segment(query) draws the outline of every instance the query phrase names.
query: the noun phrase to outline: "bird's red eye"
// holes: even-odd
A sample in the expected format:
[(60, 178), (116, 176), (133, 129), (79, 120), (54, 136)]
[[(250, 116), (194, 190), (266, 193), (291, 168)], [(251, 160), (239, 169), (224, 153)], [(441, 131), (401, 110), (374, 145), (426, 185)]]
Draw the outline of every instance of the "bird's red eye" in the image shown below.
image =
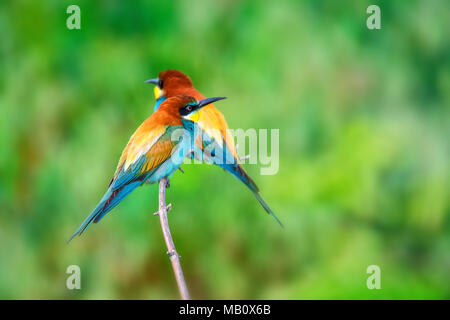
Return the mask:
[(192, 106), (187, 106), (186, 109), (188, 112), (192, 111)]

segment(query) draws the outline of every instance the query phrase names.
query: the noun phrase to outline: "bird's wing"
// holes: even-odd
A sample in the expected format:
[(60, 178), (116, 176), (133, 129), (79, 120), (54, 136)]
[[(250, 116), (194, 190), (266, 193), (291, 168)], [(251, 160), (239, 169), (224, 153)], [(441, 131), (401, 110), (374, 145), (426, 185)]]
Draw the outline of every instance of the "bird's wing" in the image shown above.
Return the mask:
[(131, 137), (120, 158), (115, 172), (110, 184), (118, 184), (117, 180), (125, 178), (122, 176), (132, 174), (145, 174), (152, 170), (162, 162), (169, 157), (172, 150), (176, 143), (171, 141), (170, 133), (172, 132), (175, 127), (183, 128), (180, 126), (167, 126), (156, 124), (149, 119), (140, 126)]
[(173, 128), (182, 126), (170, 126), (158, 125), (152, 126), (150, 130), (148, 126), (140, 127), (131, 138), (123, 152), (113, 178), (106, 193), (96, 207), (80, 226), (70, 239), (77, 235), (81, 235), (84, 231), (92, 222), (96, 223), (107, 213), (111, 210), (124, 198), (137, 187), (141, 185), (156, 170), (169, 158), (178, 142), (171, 139), (171, 133)]
[(215, 108), (205, 109), (209, 106), (207, 106), (201, 110), (202, 113), (197, 120), (197, 124), (203, 132), (203, 138), (202, 145), (205, 145), (205, 133), (206, 135), (206, 140), (211, 140), (207, 143), (217, 143), (217, 147), (213, 149), (215, 153), (211, 158), (205, 151), (202, 155), (203, 160), (209, 163), (213, 163), (223, 168), (224, 170), (229, 172), (246, 185), (252, 192), (267, 213), (273, 216), (280, 225), (284, 226), (262, 197), (256, 184), (239, 164), (239, 158), (237, 155), (233, 138), (228, 129), (224, 116)]
[(217, 126), (219, 127), (224, 141), (226, 145), (232, 154), (235, 159), (238, 160), (239, 158), (237, 154), (235, 145), (233, 137), (229, 129), (226, 121), (225, 118), (221, 112), (220, 112), (215, 108)]
[(212, 105), (208, 105), (201, 110), (197, 122), (198, 126), (210, 137), (212, 138), (222, 147), (223, 142), (224, 142), (228, 150), (238, 162), (239, 157), (237, 155), (233, 137), (230, 132), (226, 121), (222, 113), (216, 108)]

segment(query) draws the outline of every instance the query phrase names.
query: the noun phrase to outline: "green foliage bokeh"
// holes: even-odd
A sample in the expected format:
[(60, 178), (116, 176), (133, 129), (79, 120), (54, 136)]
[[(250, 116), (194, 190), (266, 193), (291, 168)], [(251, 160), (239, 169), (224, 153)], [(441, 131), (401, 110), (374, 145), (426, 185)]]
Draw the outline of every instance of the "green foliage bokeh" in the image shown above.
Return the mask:
[[(1, 1), (0, 10), (0, 299), (100, 299), (119, 298), (156, 299), (179, 298), (157, 217), (151, 215), (157, 208), (157, 186), (140, 187), (102, 220), (66, 246), (67, 239), (102, 197), (123, 147), (137, 126), (152, 112), (154, 101), (152, 86), (142, 83), (167, 68), (179, 69), (190, 75), (198, 89), (207, 96), (226, 95), (229, 99), (217, 104), (232, 128), (278, 128), (280, 132), (280, 167), (277, 175), (261, 176), (258, 164), (245, 166), (286, 228), (282, 229), (263, 210), (241, 183), (215, 166), (193, 164), (174, 174), (166, 196), (173, 206), (168, 219), (193, 298), (238, 299), (359, 299), (450, 298), (450, 41), (449, 33), (450, 9), (448, 1), (123, 1)], [(371, 31), (366, 28), (366, 7), (374, 2), (381, 6), (382, 29)], [(67, 266), (74, 264), (81, 266), (82, 290), (66, 290)], [(66, 7), (74, 3), (81, 7), (81, 30), (66, 29)], [(366, 268), (372, 264), (381, 266), (381, 290), (366, 289)]]

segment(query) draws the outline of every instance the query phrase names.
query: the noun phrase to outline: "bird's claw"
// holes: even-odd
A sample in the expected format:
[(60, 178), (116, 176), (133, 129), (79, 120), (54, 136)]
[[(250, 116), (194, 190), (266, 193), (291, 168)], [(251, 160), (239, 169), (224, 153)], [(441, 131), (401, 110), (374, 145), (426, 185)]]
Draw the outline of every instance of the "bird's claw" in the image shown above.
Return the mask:
[[(243, 162), (251, 157), (249, 156), (251, 155), (244, 155), (246, 156), (239, 157), (239, 161)], [(236, 144), (235, 147), (236, 153), (239, 145), (240, 144)]]
[(246, 160), (250, 158), (250, 155), (246, 155), (244, 156), (239, 158), (240, 161), (242, 161)]

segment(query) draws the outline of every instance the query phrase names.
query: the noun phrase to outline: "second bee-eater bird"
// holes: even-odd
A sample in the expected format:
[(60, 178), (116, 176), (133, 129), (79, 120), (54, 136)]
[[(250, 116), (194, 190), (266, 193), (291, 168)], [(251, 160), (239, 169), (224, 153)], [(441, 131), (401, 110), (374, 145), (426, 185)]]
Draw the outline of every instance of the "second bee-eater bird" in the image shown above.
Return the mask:
[[(230, 132), (224, 116), (212, 103), (194, 114), (189, 115), (186, 119), (190, 121), (194, 124), (194, 132), (199, 128), (195, 144), (200, 149), (202, 154), (200, 158), (207, 162), (216, 164), (232, 174), (248, 187), (265, 210), (268, 213), (273, 216), (280, 225), (283, 226), (280, 221), (263, 198), (256, 184), (245, 171), (240, 164), (233, 138)], [(150, 79), (145, 82), (155, 84), (154, 93), (156, 100), (154, 111), (157, 112), (161, 106), (163, 102), (172, 97), (181, 94), (186, 94), (200, 100), (206, 98), (194, 87), (190, 78), (183, 73), (177, 70), (167, 70), (159, 73), (158, 78)], [(204, 150), (212, 143), (214, 144), (214, 156)], [(192, 155), (197, 157), (195, 151)]]
[(174, 134), (177, 129), (190, 130), (188, 116), (213, 102), (224, 99), (224, 97), (219, 97), (197, 100), (193, 97), (186, 95), (178, 95), (165, 100), (154, 113), (141, 124), (134, 133), (123, 151), (112, 179), (105, 194), (93, 211), (83, 222), (68, 241), (72, 240), (76, 235), (81, 235), (92, 222), (96, 223), (111, 210), (131, 192), (136, 188), (145, 183), (151, 184), (159, 181), (163, 178), (170, 177), (191, 151), (190, 137)]

